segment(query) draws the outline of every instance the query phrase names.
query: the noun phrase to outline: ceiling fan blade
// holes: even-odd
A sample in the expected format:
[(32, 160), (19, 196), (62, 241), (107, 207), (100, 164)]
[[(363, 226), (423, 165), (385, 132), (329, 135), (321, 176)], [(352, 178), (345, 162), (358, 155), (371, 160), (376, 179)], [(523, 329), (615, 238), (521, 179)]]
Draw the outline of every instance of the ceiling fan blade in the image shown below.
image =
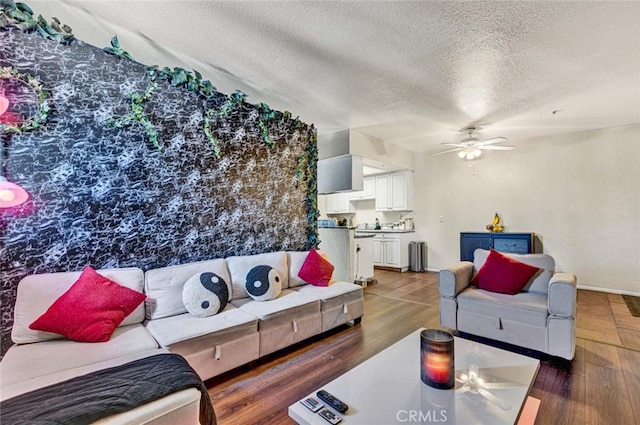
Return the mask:
[(431, 154), (428, 156), (435, 156), (452, 152), (460, 151), (464, 149), (463, 147), (459, 147), (459, 148), (452, 149), (444, 151)]
[(504, 151), (511, 150), (515, 148), (515, 146), (505, 146), (502, 145), (498, 146), (479, 146), (479, 149), (486, 150), (499, 150)]
[(490, 145), (496, 143), (503, 142), (509, 140), (505, 137), (496, 137), (494, 138), (493, 138), (482, 141), (476, 143), (477, 146), (483, 146)]
[(440, 143), (443, 145), (448, 146), (452, 146), (460, 148), (462, 148), (466, 147), (466, 146), (462, 144), (450, 143)]

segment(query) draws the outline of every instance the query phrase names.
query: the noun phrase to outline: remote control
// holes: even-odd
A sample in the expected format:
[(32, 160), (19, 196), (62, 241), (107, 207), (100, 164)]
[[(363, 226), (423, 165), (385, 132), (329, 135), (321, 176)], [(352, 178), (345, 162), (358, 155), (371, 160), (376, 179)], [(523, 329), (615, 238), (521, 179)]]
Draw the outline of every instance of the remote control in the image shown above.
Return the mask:
[(326, 408), (324, 408), (318, 412), (319, 415), (330, 423), (335, 425), (342, 421), (342, 417), (338, 416)]
[(339, 412), (344, 414), (348, 409), (348, 405), (343, 402), (324, 390), (317, 391), (317, 396), (331, 407)]
[(299, 402), (302, 404), (313, 412), (315, 413), (319, 410), (324, 407), (324, 404), (312, 397), (309, 397)]

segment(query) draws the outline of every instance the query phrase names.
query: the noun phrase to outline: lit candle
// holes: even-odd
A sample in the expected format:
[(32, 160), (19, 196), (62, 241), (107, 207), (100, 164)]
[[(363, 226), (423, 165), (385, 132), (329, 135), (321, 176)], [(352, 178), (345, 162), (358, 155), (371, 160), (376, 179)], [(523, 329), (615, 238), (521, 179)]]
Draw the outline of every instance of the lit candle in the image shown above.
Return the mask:
[(440, 330), (429, 329), (421, 332), (421, 380), (426, 384), (432, 387), (440, 389), (449, 389), (454, 387), (454, 339), (452, 335), (444, 331)]
[(451, 361), (449, 355), (444, 353), (427, 353), (426, 363), (427, 373), (431, 380), (437, 383), (446, 383), (448, 380), (451, 367)]

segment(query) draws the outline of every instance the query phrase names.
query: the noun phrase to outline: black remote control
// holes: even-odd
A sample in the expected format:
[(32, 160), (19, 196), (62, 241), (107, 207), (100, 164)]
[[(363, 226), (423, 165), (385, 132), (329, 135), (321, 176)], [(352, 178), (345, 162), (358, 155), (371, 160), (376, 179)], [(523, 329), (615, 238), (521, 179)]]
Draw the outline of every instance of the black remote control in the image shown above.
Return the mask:
[(348, 405), (343, 402), (326, 391), (325, 390), (321, 390), (317, 392), (317, 396), (331, 407), (339, 412), (344, 414), (348, 409)]

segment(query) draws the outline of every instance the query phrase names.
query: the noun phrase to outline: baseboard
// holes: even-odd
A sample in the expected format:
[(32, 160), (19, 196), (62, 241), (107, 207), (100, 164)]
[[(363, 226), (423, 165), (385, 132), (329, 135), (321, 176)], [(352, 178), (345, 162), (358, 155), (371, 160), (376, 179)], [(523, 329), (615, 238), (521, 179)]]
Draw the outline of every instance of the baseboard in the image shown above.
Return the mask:
[(441, 270), (438, 268), (431, 268), (427, 267), (426, 271), (433, 272), (438, 272)]
[(635, 292), (615, 289), (611, 288), (606, 288), (587, 286), (577, 285), (578, 290), (579, 289), (586, 290), (590, 290), (600, 292), (629, 295), (634, 296), (639, 296), (640, 298), (640, 294), (639, 292)]
[(399, 267), (383, 266), (375, 265), (374, 268), (375, 269), (391, 271), (400, 272), (405, 272), (409, 271), (409, 267)]

